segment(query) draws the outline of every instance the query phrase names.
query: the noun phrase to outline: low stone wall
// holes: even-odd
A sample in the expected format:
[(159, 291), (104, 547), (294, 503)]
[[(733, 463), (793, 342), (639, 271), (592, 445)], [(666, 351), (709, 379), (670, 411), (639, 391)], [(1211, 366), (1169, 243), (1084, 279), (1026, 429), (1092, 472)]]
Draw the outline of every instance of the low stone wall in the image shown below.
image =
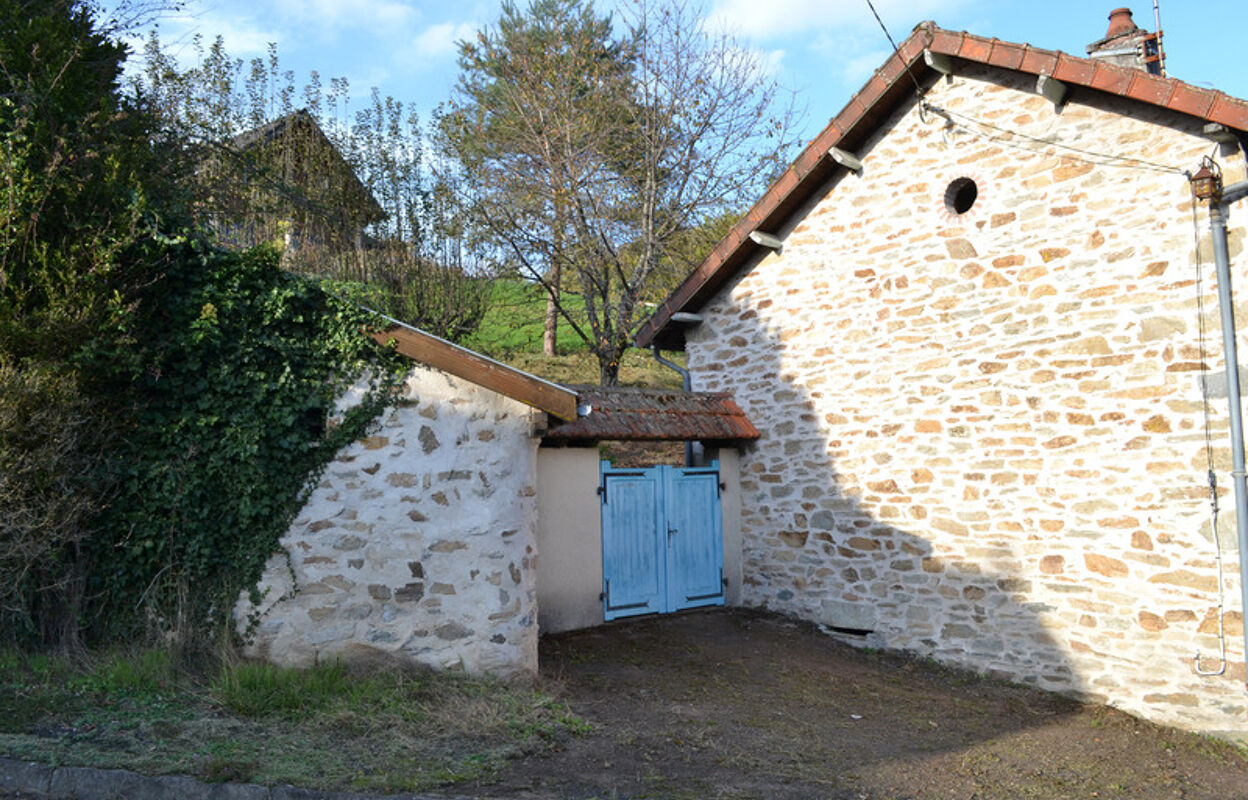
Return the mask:
[[(926, 99), (952, 116), (903, 107), (859, 151), (865, 169), (840, 177), (784, 230), (784, 249), (768, 255), (706, 307), (689, 340), (689, 363), (697, 390), (729, 390), (764, 435), (741, 461), (746, 601), (869, 635), (861, 642), (928, 654), (943, 661), (1109, 703), (1161, 722), (1197, 730), (1248, 732), (1225, 396), (1211, 399), (1209, 423), (1224, 508), (1217, 532), (1210, 525), (1200, 371), (1222, 368), (1205, 210), (1200, 209), (1204, 285), (1198, 285), (1190, 191), (1186, 177), (1158, 166), (1193, 167), (1213, 146), (1192, 119), (1081, 91), (1058, 112), (1026, 81), (1001, 70), (965, 68), (929, 91)], [(963, 216), (945, 207), (946, 186), (968, 176), (978, 184), (978, 198)], [(1204, 676), (1197, 671), (1218, 668), (1220, 588), (1225, 593), (1228, 664), (1224, 674)], [(1232, 213), (1231, 257), (1243, 266), (1245, 209)], [(1223, 154), (1228, 182), (1245, 174), (1242, 156)], [(1227, 558), (1224, 571), (1216, 565), (1218, 539)]]
[(331, 657), (358, 658), (381, 651), (430, 666), (512, 677), (537, 674), (536, 589), (536, 440), (529, 407), (431, 368), (416, 367), (406, 383), (401, 406), (385, 411), (378, 432), (340, 451), (281, 543), (284, 551), (271, 558), (258, 589), (263, 597), (257, 606), (244, 597), (235, 611), (240, 627), (249, 631), (248, 653), (282, 665), (307, 666)]

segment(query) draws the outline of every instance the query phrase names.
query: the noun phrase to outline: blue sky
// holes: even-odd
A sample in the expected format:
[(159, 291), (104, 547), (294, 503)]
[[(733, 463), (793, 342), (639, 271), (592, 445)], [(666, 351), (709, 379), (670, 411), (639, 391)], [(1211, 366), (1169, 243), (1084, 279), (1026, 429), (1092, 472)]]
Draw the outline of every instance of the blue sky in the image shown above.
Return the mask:
[[(209, 40), (222, 34), (230, 54), (247, 59), (263, 54), (269, 42), (277, 42), (284, 69), (294, 69), (299, 86), (315, 68), (326, 85), (331, 77), (347, 77), (354, 97), (365, 98), (372, 87), (427, 112), (449, 96), (457, 76), (455, 43), (498, 19), (499, 0), (430, 1), (426, 0), (190, 0), (185, 10), (159, 18), (161, 40), (190, 54), (189, 40), (196, 32)], [(795, 90), (806, 109), (805, 138), (812, 138), (884, 61), (891, 49), (863, 0), (706, 0), (711, 19), (736, 31), (744, 44), (758, 51), (782, 84)], [(1099, 3), (1083, 0), (876, 0), (876, 7), (898, 43), (922, 20), (931, 19), (943, 27), (1084, 55), (1085, 45), (1105, 35), (1109, 12), (1123, 0)], [(1200, 86), (1215, 88), (1248, 99), (1248, 0), (1162, 0), (1160, 7), (1169, 74)], [(1153, 29), (1153, 4), (1137, 2), (1132, 8), (1138, 26)], [(599, 8), (630, 0), (612, 0)]]

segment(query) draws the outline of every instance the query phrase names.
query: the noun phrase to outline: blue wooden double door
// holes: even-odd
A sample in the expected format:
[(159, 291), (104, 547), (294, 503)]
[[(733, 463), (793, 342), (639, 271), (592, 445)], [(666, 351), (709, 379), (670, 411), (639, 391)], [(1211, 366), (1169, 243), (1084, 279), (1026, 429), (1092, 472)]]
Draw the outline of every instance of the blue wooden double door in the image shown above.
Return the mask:
[(671, 612), (691, 608), (724, 604), (723, 553), (719, 470), (717, 461), (708, 467), (688, 468), (661, 466), (645, 469), (617, 469), (602, 461), (600, 489), (602, 511), (604, 616), (606, 620), (643, 614)]

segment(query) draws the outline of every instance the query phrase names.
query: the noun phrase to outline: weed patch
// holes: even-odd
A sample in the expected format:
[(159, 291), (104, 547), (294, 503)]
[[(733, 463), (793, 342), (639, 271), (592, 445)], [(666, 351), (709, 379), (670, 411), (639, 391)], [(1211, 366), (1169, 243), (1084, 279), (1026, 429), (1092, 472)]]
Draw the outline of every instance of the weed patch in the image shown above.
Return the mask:
[(336, 662), (301, 671), (252, 662), (227, 663), (209, 670), (185, 670), (164, 650), (140, 650), (98, 654), (82, 661), (0, 652), (0, 753), (52, 763), (130, 769), (151, 774), (188, 774), (210, 781), (246, 781), (322, 788), (415, 791), (467, 780), (486, 780), (513, 757), (544, 753), (590, 728), (561, 702), (541, 692), (453, 674), (441, 674), (388, 663), (357, 669)]

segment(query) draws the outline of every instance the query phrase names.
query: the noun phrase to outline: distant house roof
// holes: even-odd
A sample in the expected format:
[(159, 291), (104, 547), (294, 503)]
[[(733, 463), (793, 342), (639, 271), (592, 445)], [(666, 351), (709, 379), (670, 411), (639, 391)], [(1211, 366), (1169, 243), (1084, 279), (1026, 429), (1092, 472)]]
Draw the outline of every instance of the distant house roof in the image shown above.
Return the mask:
[(382, 220), (386, 217), (386, 213), (337, 148), (324, 132), (311, 114), (305, 109), (300, 109), (231, 138), (230, 145), (235, 151), (242, 152), (268, 144), (280, 142), (287, 137), (297, 135), (302, 132), (310, 137), (309, 143), (329, 153), (336, 169), (349, 183), (353, 194), (360, 198), (364, 205), (364, 215), (363, 220), (365, 224)]
[(765, 246), (749, 237), (754, 232), (769, 234), (781, 227), (785, 220), (812, 197), (840, 166), (831, 153), (833, 148), (850, 151), (862, 144), (904, 99), (915, 96), (916, 84), (931, 81), (941, 58), (1003, 68), (1079, 89), (1092, 90), (1166, 109), (1241, 132), (1248, 131), (1248, 101), (1140, 70), (1059, 52), (941, 29), (930, 21), (919, 24), (897, 50), (735, 226), (694, 272), (666, 299), (636, 335), (637, 346), (646, 347), (656, 344), (669, 349), (683, 349), (685, 326), (672, 315), (701, 308)]
[(710, 393), (602, 386), (573, 386), (568, 388), (577, 393), (582, 415), (572, 421), (551, 427), (543, 440), (554, 443), (613, 440), (677, 441), (690, 440), (715, 441), (750, 440), (759, 438), (759, 433), (728, 393)]
[(410, 326), (396, 324), (384, 330), (368, 334), (376, 341), (387, 346), (393, 345), (398, 353), (566, 420), (574, 420), (577, 416), (577, 392), (524, 372)]

